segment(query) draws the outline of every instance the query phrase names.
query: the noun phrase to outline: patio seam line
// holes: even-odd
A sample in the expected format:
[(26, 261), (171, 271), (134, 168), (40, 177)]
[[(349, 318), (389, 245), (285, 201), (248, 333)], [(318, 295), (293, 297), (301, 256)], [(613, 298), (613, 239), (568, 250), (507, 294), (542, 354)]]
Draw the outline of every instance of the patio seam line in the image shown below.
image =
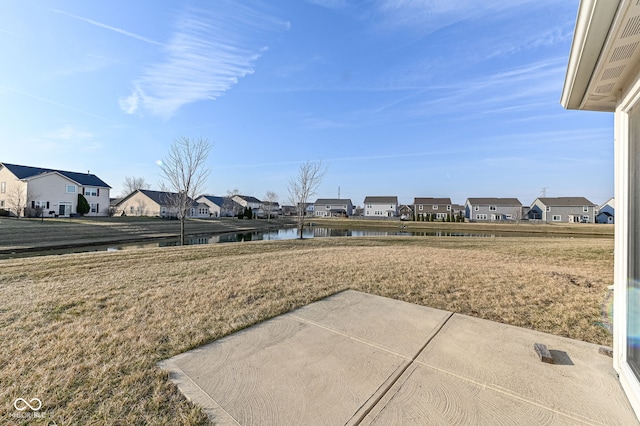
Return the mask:
[(312, 320), (307, 319), (293, 314), (286, 314), (293, 318), (302, 322), (324, 329), (333, 333), (338, 334), (342, 336), (376, 348), (392, 354), (406, 360), (411, 361), (411, 358), (403, 354), (394, 351), (381, 345), (375, 343), (367, 340), (356, 337), (330, 327), (323, 325)]
[[(453, 312), (447, 312), (447, 314), (434, 328), (424, 344), (406, 364), (392, 379), (390, 383), (376, 396), (376, 392), (356, 411), (352, 417), (346, 424), (356, 426), (362, 424), (363, 421), (405, 374), (408, 369), (413, 365), (417, 359), (436, 336), (437, 336), (454, 314)], [(371, 398), (375, 399), (369, 404), (368, 404)]]
[[(173, 370), (173, 373), (187, 380), (194, 387), (200, 391), (202, 395), (203, 395), (213, 403), (217, 409), (219, 409), (227, 415), (229, 419), (233, 420), (236, 425), (241, 426), (237, 419), (228, 412), (193, 380), (189, 374), (188, 374), (174, 362), (168, 362), (164, 361), (160, 367), (169, 371), (171, 371), (171, 366)], [(186, 397), (185, 393), (178, 384), (178, 387), (183, 395)], [(197, 405), (192, 399), (187, 397), (187, 398), (192, 404)], [(210, 420), (211, 416), (203, 409), (207, 415)]]
[(600, 425), (604, 426), (608, 423), (601, 423), (589, 418), (583, 417), (576, 413), (567, 413), (531, 400), (525, 396), (521, 395), (495, 384), (485, 382), (481, 382), (452, 372), (420, 361), (415, 361), (416, 364), (426, 367), (476, 385), (484, 389), (488, 389), (501, 394), (511, 397), (520, 401), (546, 410), (582, 423), (593, 425)]

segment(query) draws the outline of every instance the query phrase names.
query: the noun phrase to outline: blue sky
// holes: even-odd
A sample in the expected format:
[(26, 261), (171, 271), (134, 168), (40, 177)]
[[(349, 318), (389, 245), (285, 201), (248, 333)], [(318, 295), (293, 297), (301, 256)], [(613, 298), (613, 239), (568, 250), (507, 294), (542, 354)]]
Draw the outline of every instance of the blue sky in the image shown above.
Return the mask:
[(112, 196), (119, 195), (125, 176), (140, 176), (158, 190), (160, 178), (157, 161), (165, 157), (175, 137), (207, 138), (214, 146), (208, 161), (211, 171), (205, 192), (219, 196), (234, 188), (261, 199), (268, 190), (278, 193), (281, 204), (287, 201), (287, 183), (303, 161), (322, 161), (329, 169), (317, 197), (334, 198), (339, 194), (360, 205), (366, 195), (397, 195), (404, 204), (416, 197), (449, 197), (460, 205), (469, 197), (516, 197), (528, 205), (545, 191), (547, 196), (585, 196), (595, 203), (603, 203), (613, 195), (613, 115), (604, 113), (564, 110), (559, 103), (579, 0), (405, 0), (149, 1), (111, 1), (107, 2), (4, 0), (0, 4), (0, 52), (1, 162), (95, 173), (113, 187)]

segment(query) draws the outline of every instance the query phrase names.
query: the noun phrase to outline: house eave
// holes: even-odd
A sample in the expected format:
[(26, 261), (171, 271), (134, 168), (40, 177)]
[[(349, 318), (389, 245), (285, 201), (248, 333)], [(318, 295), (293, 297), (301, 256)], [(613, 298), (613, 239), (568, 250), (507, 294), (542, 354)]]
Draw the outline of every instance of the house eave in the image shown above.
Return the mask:
[[(609, 35), (611, 27), (620, 4), (622, 0), (581, 0), (579, 9), (569, 59), (561, 100), (561, 105), (567, 109), (585, 109), (585, 101), (588, 89), (601, 57), (603, 49)], [(604, 104), (595, 108), (590, 106), (589, 110), (612, 111), (616, 108), (610, 104)]]

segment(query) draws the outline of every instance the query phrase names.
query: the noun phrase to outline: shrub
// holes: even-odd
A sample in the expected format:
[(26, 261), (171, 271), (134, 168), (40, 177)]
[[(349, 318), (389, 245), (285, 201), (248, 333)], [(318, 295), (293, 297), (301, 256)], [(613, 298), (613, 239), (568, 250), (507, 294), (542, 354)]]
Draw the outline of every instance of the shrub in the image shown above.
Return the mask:
[(78, 194), (78, 196), (77, 213), (80, 215), (84, 215), (90, 212), (90, 208), (89, 204), (86, 199), (82, 194)]

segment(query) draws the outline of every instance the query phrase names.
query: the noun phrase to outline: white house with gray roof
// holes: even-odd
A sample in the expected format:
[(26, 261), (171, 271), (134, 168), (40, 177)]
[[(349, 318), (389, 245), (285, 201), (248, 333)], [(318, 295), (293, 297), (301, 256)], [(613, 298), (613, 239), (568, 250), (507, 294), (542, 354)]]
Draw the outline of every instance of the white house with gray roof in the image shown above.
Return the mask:
[(522, 219), (522, 215), (523, 207), (521, 202), (516, 198), (467, 198), (465, 205), (465, 217), (470, 221), (509, 221)]
[(110, 203), (109, 194), (111, 187), (94, 174), (18, 165), (7, 163), (0, 163), (0, 208), (20, 216), (38, 211), (45, 217), (61, 216), (66, 217), (77, 213), (79, 195), (83, 195), (89, 204), (90, 208), (89, 216), (107, 216)]
[(353, 212), (353, 205), (350, 199), (317, 199), (314, 205), (314, 215), (317, 217), (335, 217), (352, 216)]
[(557, 222), (572, 223), (595, 223), (595, 213), (596, 205), (590, 201), (583, 197), (539, 197), (532, 204), (529, 211), (529, 219), (538, 220), (549, 223)]
[(364, 217), (396, 217), (398, 214), (398, 196), (367, 196), (364, 200)]
[(242, 206), (229, 197), (225, 197), (208, 195), (202, 195), (195, 200), (199, 203), (202, 203), (208, 206), (210, 215), (213, 217), (232, 217), (242, 210)]

